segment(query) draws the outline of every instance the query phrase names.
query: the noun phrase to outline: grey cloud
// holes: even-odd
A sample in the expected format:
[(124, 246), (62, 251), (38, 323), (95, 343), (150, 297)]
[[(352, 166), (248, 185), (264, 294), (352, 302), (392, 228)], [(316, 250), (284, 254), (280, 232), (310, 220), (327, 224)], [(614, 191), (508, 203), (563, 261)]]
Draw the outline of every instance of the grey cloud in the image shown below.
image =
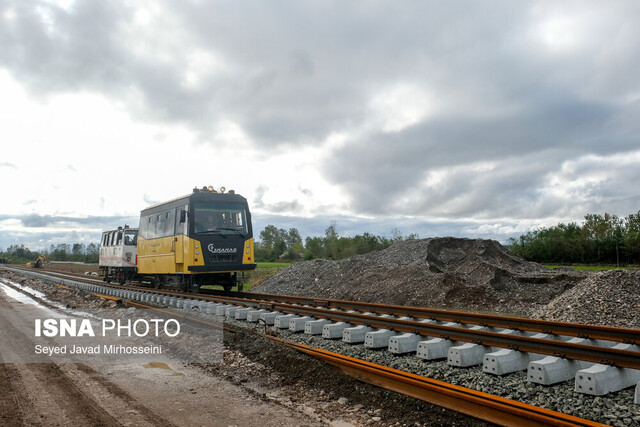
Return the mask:
[(7, 162), (1, 162), (0, 164), (0, 168), (8, 168), (17, 169), (17, 168), (14, 164)]
[[(353, 134), (368, 126), (381, 128), (371, 110), (371, 100), (388, 85), (410, 83), (448, 106), (444, 115), (427, 116), (410, 127), (392, 134), (370, 129), (364, 136), (351, 138), (329, 158), (322, 171), (329, 182), (340, 185), (352, 201), (353, 213), (381, 215), (409, 214), (452, 217), (521, 218), (558, 215), (580, 209), (602, 210), (610, 201), (618, 209), (634, 204), (635, 196), (619, 189), (636, 176), (631, 166), (613, 170), (602, 183), (594, 183), (571, 202), (544, 193), (546, 175), (559, 171), (563, 163), (590, 153), (604, 155), (637, 149), (640, 118), (640, 56), (636, 55), (640, 41), (640, 2), (622, 1), (610, 6), (596, 1), (575, 3), (494, 1), (349, 3), (339, 2), (156, 2), (162, 22), (150, 21), (151, 34), (169, 35), (155, 39), (133, 25), (136, 11), (115, 2), (76, 1), (70, 13), (45, 2), (37, 5), (51, 17), (53, 32), (29, 2), (3, 0), (2, 9), (13, 8), (15, 19), (0, 28), (0, 64), (37, 95), (79, 90), (96, 91), (128, 103), (131, 113), (139, 119), (183, 124), (199, 133), (201, 140), (216, 144), (211, 132), (218, 120), (228, 119), (238, 123), (258, 149), (269, 155), (276, 145), (318, 145), (334, 132)], [(545, 45), (537, 19), (554, 11), (577, 21), (585, 11), (598, 17), (584, 33), (564, 29), (580, 39), (577, 48)], [(184, 83), (185, 68), (193, 48), (212, 54), (220, 69), (195, 69), (203, 74), (196, 88)], [(438, 189), (428, 188), (422, 182), (426, 173), (441, 168), (456, 170)], [(499, 163), (499, 171), (473, 172), (463, 166), (483, 161)], [(265, 187), (255, 193), (255, 206), (263, 208)], [(295, 204), (268, 208), (296, 209)], [(145, 46), (143, 54), (132, 46)]]
[(20, 230), (5, 229), (0, 231), (0, 249), (13, 244), (23, 244), (33, 250), (44, 249), (51, 244), (66, 243), (93, 243), (98, 244), (101, 236), (101, 231), (113, 229), (126, 224), (136, 228), (139, 224), (139, 217), (113, 216), (98, 216), (80, 217), (54, 216), (33, 214), (16, 216), (4, 214), (0, 216), (0, 221), (15, 219), (19, 220), (22, 225)]
[[(293, 200), (288, 202), (266, 203), (264, 197), (270, 189), (266, 186), (262, 185), (256, 188), (254, 192), (255, 194), (253, 201), (250, 205), (252, 209), (260, 209), (267, 212), (282, 213), (293, 213), (298, 212), (303, 208), (303, 204), (297, 200)], [(308, 195), (309, 193), (304, 191), (302, 188), (298, 190), (304, 195)]]
[(34, 214), (21, 218), (21, 222), (24, 227), (46, 227), (54, 221), (53, 217), (49, 216), (42, 216)]
[[(551, 201), (540, 192), (541, 182), (547, 173), (558, 169), (563, 162), (589, 153), (604, 154), (629, 151), (638, 147), (634, 135), (610, 134), (610, 121), (622, 112), (604, 103), (583, 103), (568, 95), (559, 100), (556, 95), (542, 96), (525, 110), (511, 116), (488, 120), (470, 119), (453, 114), (445, 119), (427, 121), (399, 132), (389, 133), (381, 132), (350, 143), (333, 153), (324, 167), (324, 173), (333, 183), (341, 185), (353, 198), (354, 208), (367, 214), (392, 214), (397, 205), (394, 201), (402, 198), (407, 199), (402, 206), (405, 214), (417, 215), (424, 214), (457, 218), (472, 217), (526, 217), (559, 214), (564, 209), (563, 205), (577, 200), (561, 202), (556, 200), (544, 207), (540, 207), (540, 200)], [(428, 172), (445, 168), (451, 174), (437, 189), (425, 188), (422, 183)], [(474, 172), (473, 168), (478, 162), (499, 163), (498, 170), (486, 172)]]
[[(45, 22), (29, 3), (4, 1), (16, 10), (14, 22), (0, 30), (0, 40), (4, 47), (0, 60), (35, 91), (44, 93), (91, 88), (119, 99), (134, 96), (139, 109), (132, 112), (147, 119), (185, 123), (201, 133), (202, 140), (208, 140), (212, 125), (220, 118), (230, 118), (239, 123), (260, 145), (315, 143), (330, 134), (360, 125), (367, 118), (369, 101), (379, 86), (405, 80), (439, 90), (447, 97), (465, 99), (471, 108), (518, 102), (547, 88), (563, 87), (577, 90), (586, 86), (618, 87), (622, 84), (613, 71), (618, 64), (629, 65), (629, 55), (610, 55), (606, 73), (595, 75), (589, 51), (572, 56), (570, 63), (562, 56), (542, 55), (527, 37), (532, 17), (529, 4), (503, 1), (439, 3), (358, 3), (346, 5), (342, 2), (270, 2), (268, 7), (256, 1), (239, 5), (223, 2), (157, 4), (163, 19), (180, 27), (167, 42), (148, 38), (148, 34), (135, 27), (135, 9), (112, 2), (78, 1), (70, 13), (45, 2), (37, 6), (48, 13), (55, 29), (50, 35)], [(200, 86), (195, 89), (182, 84), (188, 52), (195, 47), (211, 53), (230, 70), (204, 75)], [(141, 55), (131, 47), (138, 41), (162, 52), (169, 60), (149, 54)], [(629, 40), (636, 40), (640, 32), (625, 22), (614, 22), (623, 27)], [(617, 93), (640, 83), (640, 77), (629, 76), (625, 87), (609, 91)], [(152, 22), (148, 25), (161, 34), (169, 30), (165, 22)], [(629, 2), (622, 10), (632, 17), (638, 8)], [(604, 46), (607, 40), (597, 39), (596, 47)], [(597, 36), (614, 37), (607, 33), (591, 35), (596, 40)]]
[(259, 239), (259, 232), (269, 224), (283, 229), (297, 228), (303, 238), (319, 236), (324, 236), (325, 230), (334, 222), (340, 236), (353, 236), (367, 232), (372, 234), (390, 238), (395, 228), (404, 236), (416, 234), (421, 238), (450, 236), (459, 237), (490, 238), (504, 243), (511, 237), (519, 235), (517, 230), (524, 231), (521, 225), (515, 222), (495, 221), (482, 222), (462, 221), (427, 221), (419, 219), (404, 217), (365, 219), (340, 215), (334, 216), (318, 216), (311, 218), (303, 218), (290, 216), (270, 215), (253, 215), (254, 235)]
[(29, 215), (21, 215), (17, 216), (3, 215), (0, 219), (18, 219), (24, 227), (34, 228), (51, 227), (73, 224), (83, 227), (88, 227), (105, 229), (117, 223), (116, 227), (124, 225), (125, 221), (128, 225), (137, 226), (139, 217), (107, 216), (72, 217), (31, 214)]
[(143, 197), (143, 199), (144, 203), (148, 206), (154, 205), (160, 203), (160, 201), (158, 200), (153, 200), (149, 195), (145, 193)]
[(253, 207), (258, 208), (263, 208), (265, 205), (263, 201), (264, 194), (268, 191), (268, 187), (262, 185), (258, 187), (257, 187), (254, 192), (255, 194), (253, 202)]
[[(469, 24), (486, 36), (484, 43), (492, 46), (501, 34), (491, 31), (494, 23), (515, 23), (523, 12), (502, 3), (499, 13), (487, 14), (487, 20), (477, 22), (465, 16), (480, 8), (472, 3), (453, 7), (446, 5), (414, 5), (416, 9), (381, 4), (370, 7), (332, 2), (323, 4), (275, 2), (266, 7), (260, 2), (250, 2), (242, 7), (224, 2), (207, 2), (199, 5), (168, 3), (157, 8), (183, 25), (172, 39), (175, 44), (159, 45), (133, 26), (135, 12), (132, 8), (118, 7), (117, 3), (77, 1), (71, 13), (44, 2), (37, 7), (49, 14), (54, 30), (50, 33), (44, 20), (28, 3), (6, 1), (15, 11), (14, 21), (0, 30), (0, 39), (4, 47), (0, 60), (35, 92), (44, 93), (91, 88), (119, 99), (133, 94), (142, 101), (138, 115), (156, 120), (186, 123), (201, 131), (205, 139), (212, 123), (222, 117), (230, 117), (240, 123), (257, 142), (273, 144), (310, 143), (364, 119), (372, 88), (387, 81), (421, 76), (435, 61), (429, 58), (479, 39), (464, 28)], [(232, 72), (207, 75), (197, 90), (181, 84), (189, 48), (199, 48), (213, 53), (232, 68)], [(174, 59), (167, 61), (139, 55), (131, 48), (136, 39)], [(439, 36), (444, 28), (458, 28), (460, 40)], [(170, 30), (152, 22), (159, 33)]]
[(310, 197), (313, 195), (313, 191), (312, 190), (308, 188), (304, 188), (299, 186), (298, 189), (304, 196)]
[[(12, 9), (14, 18), (3, 26), (0, 35), (4, 48), (0, 56), (3, 63), (20, 76), (33, 91), (44, 93), (84, 88), (97, 89), (113, 88), (122, 83), (120, 69), (122, 57), (113, 46), (112, 37), (118, 33), (116, 25), (122, 16), (118, 8), (107, 2), (95, 2), (77, 1), (71, 13), (48, 3), (42, 2), (36, 4), (17, 1), (4, 1), (3, 10)], [(53, 22), (53, 32), (49, 34), (47, 21)], [(47, 15), (47, 19), (43, 19), (42, 14)]]

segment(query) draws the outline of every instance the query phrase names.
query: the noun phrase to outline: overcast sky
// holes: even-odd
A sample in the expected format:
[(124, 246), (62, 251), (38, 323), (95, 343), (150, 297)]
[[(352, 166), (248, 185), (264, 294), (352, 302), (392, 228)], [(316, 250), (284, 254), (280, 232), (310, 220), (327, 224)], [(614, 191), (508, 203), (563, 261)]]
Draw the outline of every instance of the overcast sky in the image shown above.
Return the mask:
[(610, 213), (623, 216), (640, 211), (640, 4), (636, 1), (273, 1), (48, 1), (0, 0), (0, 185), (0, 249), (21, 242), (33, 249), (59, 243), (97, 242), (100, 231), (126, 223), (137, 226), (139, 211), (151, 204), (189, 193), (194, 186), (227, 186), (248, 198), (257, 234), (267, 223), (282, 228), (297, 227), (303, 236), (321, 235), (333, 219), (342, 235), (368, 232), (389, 236), (394, 228), (423, 237), (451, 235), (505, 240), (535, 227), (582, 220), (586, 213)]

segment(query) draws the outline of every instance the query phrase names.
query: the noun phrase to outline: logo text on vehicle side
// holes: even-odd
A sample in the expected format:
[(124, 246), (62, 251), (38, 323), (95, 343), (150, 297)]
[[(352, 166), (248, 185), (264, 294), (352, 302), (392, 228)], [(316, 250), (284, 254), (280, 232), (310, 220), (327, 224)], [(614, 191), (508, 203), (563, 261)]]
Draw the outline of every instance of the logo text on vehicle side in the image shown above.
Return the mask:
[(230, 254), (237, 253), (237, 248), (215, 248), (213, 243), (208, 244), (208, 249), (211, 253), (218, 254)]

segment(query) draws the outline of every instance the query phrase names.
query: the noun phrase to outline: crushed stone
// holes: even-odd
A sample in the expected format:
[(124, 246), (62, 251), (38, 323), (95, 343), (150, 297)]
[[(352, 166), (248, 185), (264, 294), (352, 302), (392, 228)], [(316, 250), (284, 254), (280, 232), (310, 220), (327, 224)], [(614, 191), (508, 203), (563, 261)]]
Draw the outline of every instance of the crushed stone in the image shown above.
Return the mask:
[(534, 313), (533, 317), (548, 320), (608, 326), (626, 328), (640, 329), (640, 269), (635, 269), (594, 272), (571, 289), (557, 297), (546, 306)]
[(317, 260), (295, 263), (271, 276), (251, 290), (257, 293), (268, 293), (391, 304), (466, 310), (500, 312), (507, 314), (528, 316), (539, 310), (587, 277), (589, 273), (568, 268), (549, 269), (541, 265), (521, 259), (493, 240), (445, 237), (400, 241), (383, 250), (351, 257), (342, 261)]

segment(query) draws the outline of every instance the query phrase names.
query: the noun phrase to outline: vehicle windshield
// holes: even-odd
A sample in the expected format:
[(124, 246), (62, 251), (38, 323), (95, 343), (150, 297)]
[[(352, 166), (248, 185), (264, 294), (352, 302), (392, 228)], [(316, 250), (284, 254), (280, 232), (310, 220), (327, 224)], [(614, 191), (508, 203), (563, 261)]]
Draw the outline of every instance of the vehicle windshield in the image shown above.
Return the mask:
[(130, 231), (125, 231), (124, 236), (124, 244), (127, 245), (131, 245), (135, 246), (137, 243), (137, 230), (128, 230)]
[(216, 233), (231, 232), (245, 235), (248, 233), (245, 207), (241, 204), (202, 203), (194, 203), (194, 227), (195, 233)]

